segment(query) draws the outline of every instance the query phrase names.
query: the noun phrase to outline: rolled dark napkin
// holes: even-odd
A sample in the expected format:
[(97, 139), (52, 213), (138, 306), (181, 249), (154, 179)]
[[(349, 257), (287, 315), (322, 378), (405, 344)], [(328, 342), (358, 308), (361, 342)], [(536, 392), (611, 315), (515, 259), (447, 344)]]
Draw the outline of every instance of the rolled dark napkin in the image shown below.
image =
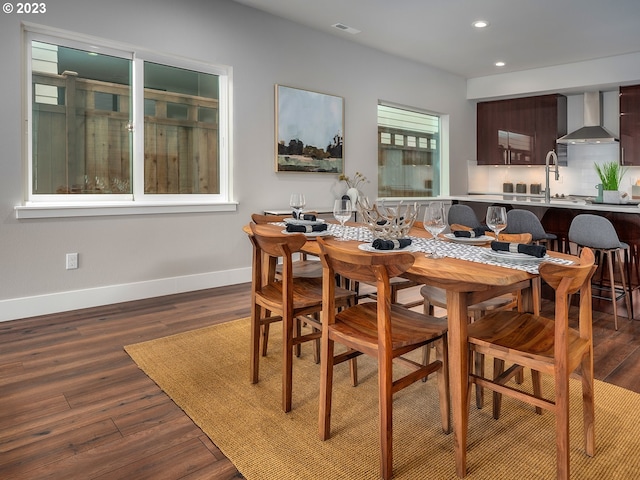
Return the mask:
[(482, 227), (477, 227), (470, 230), (457, 230), (453, 231), (454, 236), (456, 237), (475, 238), (480, 237), (485, 235), (485, 229)]
[(546, 247), (542, 245), (531, 245), (525, 244), (504, 242), (496, 241), (492, 241), (491, 246), (492, 250), (499, 251), (505, 251), (515, 253), (521, 253), (533, 256), (539, 258), (543, 258), (546, 254)]
[(298, 216), (297, 212), (293, 211), (291, 216), (295, 219), (301, 220), (316, 221), (317, 219), (316, 215), (312, 214), (308, 214), (300, 213)]
[(305, 225), (287, 224), (286, 229), (287, 232), (295, 232), (306, 233), (326, 231), (328, 227), (326, 223), (315, 225)]
[(399, 249), (404, 248), (411, 245), (412, 240), (409, 238), (402, 238), (404, 239), (393, 240), (389, 240), (377, 239), (373, 241), (372, 246), (373, 248), (381, 250), (388, 250)]

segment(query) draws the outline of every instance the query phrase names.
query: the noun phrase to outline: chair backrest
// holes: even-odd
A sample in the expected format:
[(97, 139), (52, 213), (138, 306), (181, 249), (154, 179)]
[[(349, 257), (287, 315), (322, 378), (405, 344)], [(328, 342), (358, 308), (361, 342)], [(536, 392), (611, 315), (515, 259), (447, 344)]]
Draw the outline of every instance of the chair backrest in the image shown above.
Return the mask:
[[(253, 222), (257, 224), (261, 224), (283, 222), (287, 218), (291, 218), (291, 215), (282, 215), (264, 214), (254, 213), (251, 217)], [(306, 214), (318, 215), (316, 212), (308, 211), (303, 212)]]
[(254, 213), (251, 217), (253, 222), (257, 224), (264, 224), (274, 222), (283, 222), (285, 218), (290, 217), (289, 215), (271, 215)]
[(556, 357), (567, 354), (568, 346), (567, 342), (568, 316), (570, 304), (570, 295), (580, 291), (579, 329), (581, 337), (591, 341), (592, 333), (592, 311), (591, 278), (597, 267), (593, 250), (585, 246), (581, 252), (579, 264), (565, 265), (549, 262), (543, 262), (538, 269), (543, 280), (555, 289), (555, 333)]
[(483, 225), (478, 219), (474, 211), (470, 206), (461, 204), (454, 204), (449, 208), (448, 217), (448, 225), (457, 224), (473, 228), (483, 227)]
[(572, 221), (569, 229), (568, 236), (569, 241), (573, 242), (581, 246), (586, 246), (598, 249), (610, 249), (621, 248), (622, 246), (613, 224), (606, 218), (602, 216), (591, 214), (579, 214)]
[(542, 240), (548, 238), (545, 230), (537, 216), (531, 211), (523, 209), (513, 209), (507, 212), (507, 226), (504, 233), (511, 233), (515, 234), (524, 233), (531, 233), (533, 241)]
[(275, 279), (275, 269), (278, 258), (282, 258), (282, 271), (280, 277), (282, 284), (283, 302), (292, 305), (293, 299), (293, 263), (292, 254), (299, 251), (306, 242), (306, 237), (302, 234), (284, 234), (266, 225), (259, 225), (252, 222), (249, 226), (251, 231), (249, 238), (253, 245), (252, 270), (252, 294), (263, 286)]
[(411, 267), (415, 260), (414, 256), (407, 252), (398, 252), (376, 253), (347, 249), (335, 240), (318, 237), (318, 243), (321, 251), (320, 256), (323, 266), (323, 297), (324, 311), (335, 312), (334, 300), (335, 278), (336, 274), (361, 282), (375, 284), (377, 289), (377, 298), (379, 317), (383, 315), (388, 319), (391, 302), (391, 292), (390, 279), (399, 276)]
[(532, 237), (531, 233), (505, 233), (501, 232), (498, 236), (498, 240), (500, 241), (514, 243), (528, 244), (532, 243)]

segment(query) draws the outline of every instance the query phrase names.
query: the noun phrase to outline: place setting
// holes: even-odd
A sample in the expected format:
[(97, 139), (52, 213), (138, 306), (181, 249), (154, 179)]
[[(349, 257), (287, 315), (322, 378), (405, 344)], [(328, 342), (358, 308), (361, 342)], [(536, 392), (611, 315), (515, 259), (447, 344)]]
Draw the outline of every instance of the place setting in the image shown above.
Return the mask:
[(284, 219), (285, 228), (281, 233), (288, 234), (297, 234), (302, 233), (309, 238), (315, 238), (321, 236), (327, 236), (334, 235), (329, 231), (327, 222), (323, 219), (319, 218), (314, 213), (304, 213), (303, 210), (306, 204), (305, 194), (295, 193), (290, 195), (290, 205), (292, 208), (292, 216)]

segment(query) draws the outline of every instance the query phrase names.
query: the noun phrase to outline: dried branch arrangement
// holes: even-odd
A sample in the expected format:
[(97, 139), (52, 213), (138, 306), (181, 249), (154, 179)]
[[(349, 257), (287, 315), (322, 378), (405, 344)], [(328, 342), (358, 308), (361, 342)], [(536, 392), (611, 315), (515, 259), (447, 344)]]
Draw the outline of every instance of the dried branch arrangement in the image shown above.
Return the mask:
[(364, 222), (370, 230), (375, 238), (390, 240), (403, 238), (407, 236), (417, 217), (419, 211), (419, 207), (417, 203), (404, 205), (401, 201), (396, 207), (388, 207), (383, 204), (379, 206), (376, 204), (371, 205), (366, 198), (360, 197), (358, 204), (358, 212), (361, 216)]

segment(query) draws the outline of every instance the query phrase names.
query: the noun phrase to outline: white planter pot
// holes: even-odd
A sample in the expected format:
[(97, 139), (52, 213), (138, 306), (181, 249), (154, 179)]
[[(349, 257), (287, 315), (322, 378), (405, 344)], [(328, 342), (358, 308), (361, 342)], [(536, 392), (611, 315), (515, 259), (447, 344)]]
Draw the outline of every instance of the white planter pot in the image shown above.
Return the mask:
[(356, 206), (359, 195), (359, 190), (356, 188), (349, 188), (346, 193), (350, 198), (352, 207), (352, 209), (356, 209)]
[(602, 199), (604, 204), (619, 204), (620, 202), (620, 192), (616, 190), (617, 191), (609, 190), (604, 190), (603, 193), (603, 197)]

